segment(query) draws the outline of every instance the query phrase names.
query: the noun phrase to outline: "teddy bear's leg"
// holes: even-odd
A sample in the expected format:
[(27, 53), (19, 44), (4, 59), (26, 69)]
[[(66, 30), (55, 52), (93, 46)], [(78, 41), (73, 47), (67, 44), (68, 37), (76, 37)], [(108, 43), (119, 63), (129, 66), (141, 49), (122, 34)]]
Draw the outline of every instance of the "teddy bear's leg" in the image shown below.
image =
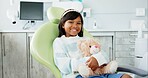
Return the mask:
[(111, 61), (111, 62), (107, 64), (108, 65), (103, 68), (104, 73), (115, 73), (117, 69), (118, 65), (119, 64), (115, 61)]
[(94, 72), (90, 69), (92, 68), (90, 68), (85, 64), (80, 64), (78, 68), (78, 71), (81, 76), (85, 78), (87, 78), (89, 76), (93, 76), (94, 74)]

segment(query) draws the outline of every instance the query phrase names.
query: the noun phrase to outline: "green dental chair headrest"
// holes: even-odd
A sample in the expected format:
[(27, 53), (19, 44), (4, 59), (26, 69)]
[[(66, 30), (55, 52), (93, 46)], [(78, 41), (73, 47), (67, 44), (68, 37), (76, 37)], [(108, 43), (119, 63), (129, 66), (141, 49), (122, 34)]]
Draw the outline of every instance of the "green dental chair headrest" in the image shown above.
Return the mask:
[(64, 12), (64, 9), (59, 7), (50, 7), (47, 11), (47, 16), (50, 22), (57, 24), (59, 23), (61, 17)]

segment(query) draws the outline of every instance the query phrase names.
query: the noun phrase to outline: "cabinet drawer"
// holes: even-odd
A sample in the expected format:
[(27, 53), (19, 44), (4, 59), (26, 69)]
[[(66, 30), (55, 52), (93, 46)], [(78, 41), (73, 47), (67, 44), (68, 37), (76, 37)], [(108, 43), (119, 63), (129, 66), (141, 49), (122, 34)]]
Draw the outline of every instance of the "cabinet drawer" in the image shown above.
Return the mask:
[(134, 57), (134, 52), (116, 52), (116, 56), (117, 58), (124, 57)]
[(117, 61), (119, 65), (125, 65), (130, 66), (134, 66), (135, 62), (134, 64), (135, 59), (133, 58), (116, 58), (116, 62)]
[(137, 36), (137, 32), (116, 32), (116, 36), (117, 38), (120, 37), (125, 38), (123, 37), (127, 38), (125, 37), (129, 38), (133, 37), (136, 38)]
[(130, 44), (128, 45), (116, 45), (116, 52), (120, 51), (119, 52), (121, 51), (125, 51), (129, 52), (133, 51), (131, 52), (135, 51), (135, 45)]
[(133, 37), (131, 38), (116, 38), (116, 44), (135, 44), (135, 38)]

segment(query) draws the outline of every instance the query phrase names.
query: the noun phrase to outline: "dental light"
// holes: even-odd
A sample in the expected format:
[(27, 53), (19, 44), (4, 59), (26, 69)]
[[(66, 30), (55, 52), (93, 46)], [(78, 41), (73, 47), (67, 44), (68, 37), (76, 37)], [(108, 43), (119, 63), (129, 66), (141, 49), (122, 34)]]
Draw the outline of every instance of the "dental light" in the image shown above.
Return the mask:
[(16, 24), (16, 18), (18, 17), (18, 13), (16, 9), (13, 7), (12, 7), (8, 9), (7, 12), (7, 17), (11, 20), (12, 24)]
[(18, 17), (18, 13), (17, 9), (14, 5), (14, 0), (10, 0), (10, 7), (11, 8), (7, 9), (7, 13), (6, 13), (8, 18), (11, 20), (12, 24), (16, 24), (16, 20)]

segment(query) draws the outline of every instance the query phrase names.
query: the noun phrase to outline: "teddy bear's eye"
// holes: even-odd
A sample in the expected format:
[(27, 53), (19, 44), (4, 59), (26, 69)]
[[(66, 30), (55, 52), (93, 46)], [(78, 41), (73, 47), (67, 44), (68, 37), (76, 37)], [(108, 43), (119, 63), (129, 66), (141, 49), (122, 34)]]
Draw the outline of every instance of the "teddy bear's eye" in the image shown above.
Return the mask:
[(90, 46), (89, 46), (90, 48), (92, 47)]

